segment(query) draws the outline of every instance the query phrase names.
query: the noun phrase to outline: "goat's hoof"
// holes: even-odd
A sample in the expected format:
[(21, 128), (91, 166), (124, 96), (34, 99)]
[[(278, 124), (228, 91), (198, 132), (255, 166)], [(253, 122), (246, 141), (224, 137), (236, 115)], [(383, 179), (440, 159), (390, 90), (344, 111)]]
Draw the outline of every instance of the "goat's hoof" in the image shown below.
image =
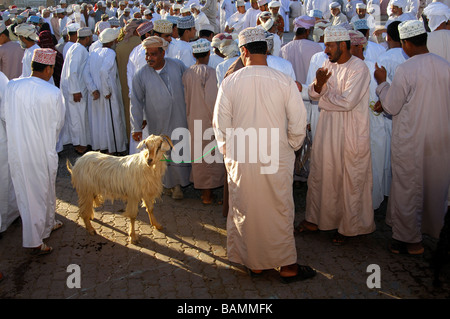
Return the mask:
[(163, 228), (163, 226), (159, 224), (154, 225), (152, 226), (158, 230), (162, 230)]
[(140, 243), (140, 240), (138, 236), (134, 237), (133, 239), (133, 237), (129, 237), (128, 239), (131, 244), (136, 245)]
[(88, 229), (88, 233), (91, 235), (96, 235), (96, 233), (95, 229), (91, 228), (93, 229)]

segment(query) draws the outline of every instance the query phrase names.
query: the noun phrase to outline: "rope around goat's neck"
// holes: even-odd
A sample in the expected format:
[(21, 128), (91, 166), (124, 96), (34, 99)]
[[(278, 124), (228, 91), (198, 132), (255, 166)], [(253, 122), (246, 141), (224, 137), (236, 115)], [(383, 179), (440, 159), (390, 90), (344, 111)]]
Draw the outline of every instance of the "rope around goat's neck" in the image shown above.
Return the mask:
[(200, 160), (201, 159), (207, 155), (212, 152), (212, 150), (216, 148), (217, 146), (217, 145), (213, 147), (210, 150), (200, 157), (192, 161), (186, 161), (188, 162), (183, 161), (179, 162), (175, 162), (170, 159), (167, 159), (164, 154), (163, 156), (165, 158), (160, 160), (161, 161), (171, 162), (177, 164), (189, 163), (193, 163)]

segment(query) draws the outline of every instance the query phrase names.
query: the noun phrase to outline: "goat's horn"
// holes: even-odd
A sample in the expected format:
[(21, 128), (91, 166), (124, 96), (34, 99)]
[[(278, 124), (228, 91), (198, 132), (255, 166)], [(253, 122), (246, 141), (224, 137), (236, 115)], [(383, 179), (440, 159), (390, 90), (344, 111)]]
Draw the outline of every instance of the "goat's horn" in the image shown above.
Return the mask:
[(162, 137), (166, 139), (170, 146), (173, 148), (174, 146), (170, 138), (166, 135), (161, 135)]

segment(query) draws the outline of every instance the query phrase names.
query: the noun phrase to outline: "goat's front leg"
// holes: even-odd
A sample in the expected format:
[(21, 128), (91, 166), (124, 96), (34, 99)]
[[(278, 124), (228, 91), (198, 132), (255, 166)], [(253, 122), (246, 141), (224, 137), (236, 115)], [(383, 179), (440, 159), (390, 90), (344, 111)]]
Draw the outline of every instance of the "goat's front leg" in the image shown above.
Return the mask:
[(160, 230), (163, 228), (157, 221), (153, 213), (154, 205), (154, 200), (144, 199), (144, 204), (150, 220), (150, 224), (156, 228), (156, 229)]
[(130, 219), (129, 234), (128, 241), (129, 239), (130, 243), (135, 244), (139, 242), (139, 237), (136, 233), (135, 228), (135, 222), (138, 212), (138, 201), (128, 200), (124, 217), (128, 217)]

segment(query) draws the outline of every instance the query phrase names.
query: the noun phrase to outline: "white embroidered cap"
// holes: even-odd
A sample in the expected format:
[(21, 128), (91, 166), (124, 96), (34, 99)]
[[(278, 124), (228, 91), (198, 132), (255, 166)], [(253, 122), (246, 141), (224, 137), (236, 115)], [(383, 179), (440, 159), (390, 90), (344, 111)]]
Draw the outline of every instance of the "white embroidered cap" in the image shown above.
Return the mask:
[(250, 27), (245, 29), (240, 32), (238, 37), (239, 39), (239, 47), (243, 46), (243, 45), (254, 42), (265, 41), (265, 38), (264, 29), (256, 27)]
[(172, 33), (173, 29), (173, 25), (172, 22), (169, 21), (164, 19), (159, 19), (154, 22), (153, 30), (159, 33), (163, 34)]
[(350, 41), (350, 37), (347, 29), (341, 26), (328, 26), (324, 31), (324, 42), (335, 42), (346, 41)]
[(409, 20), (401, 22), (398, 26), (398, 28), (400, 39), (406, 39), (422, 34), (426, 33), (425, 26), (424, 28), (423, 22), (422, 22), (418, 20)]
[(196, 53), (202, 53), (206, 52), (211, 51), (211, 43), (207, 40), (203, 38), (200, 39), (191, 43), (194, 55)]
[(34, 50), (32, 60), (34, 62), (40, 63), (46, 65), (54, 65), (56, 60), (56, 56), (57, 52), (55, 50), (48, 48), (39, 48)]

